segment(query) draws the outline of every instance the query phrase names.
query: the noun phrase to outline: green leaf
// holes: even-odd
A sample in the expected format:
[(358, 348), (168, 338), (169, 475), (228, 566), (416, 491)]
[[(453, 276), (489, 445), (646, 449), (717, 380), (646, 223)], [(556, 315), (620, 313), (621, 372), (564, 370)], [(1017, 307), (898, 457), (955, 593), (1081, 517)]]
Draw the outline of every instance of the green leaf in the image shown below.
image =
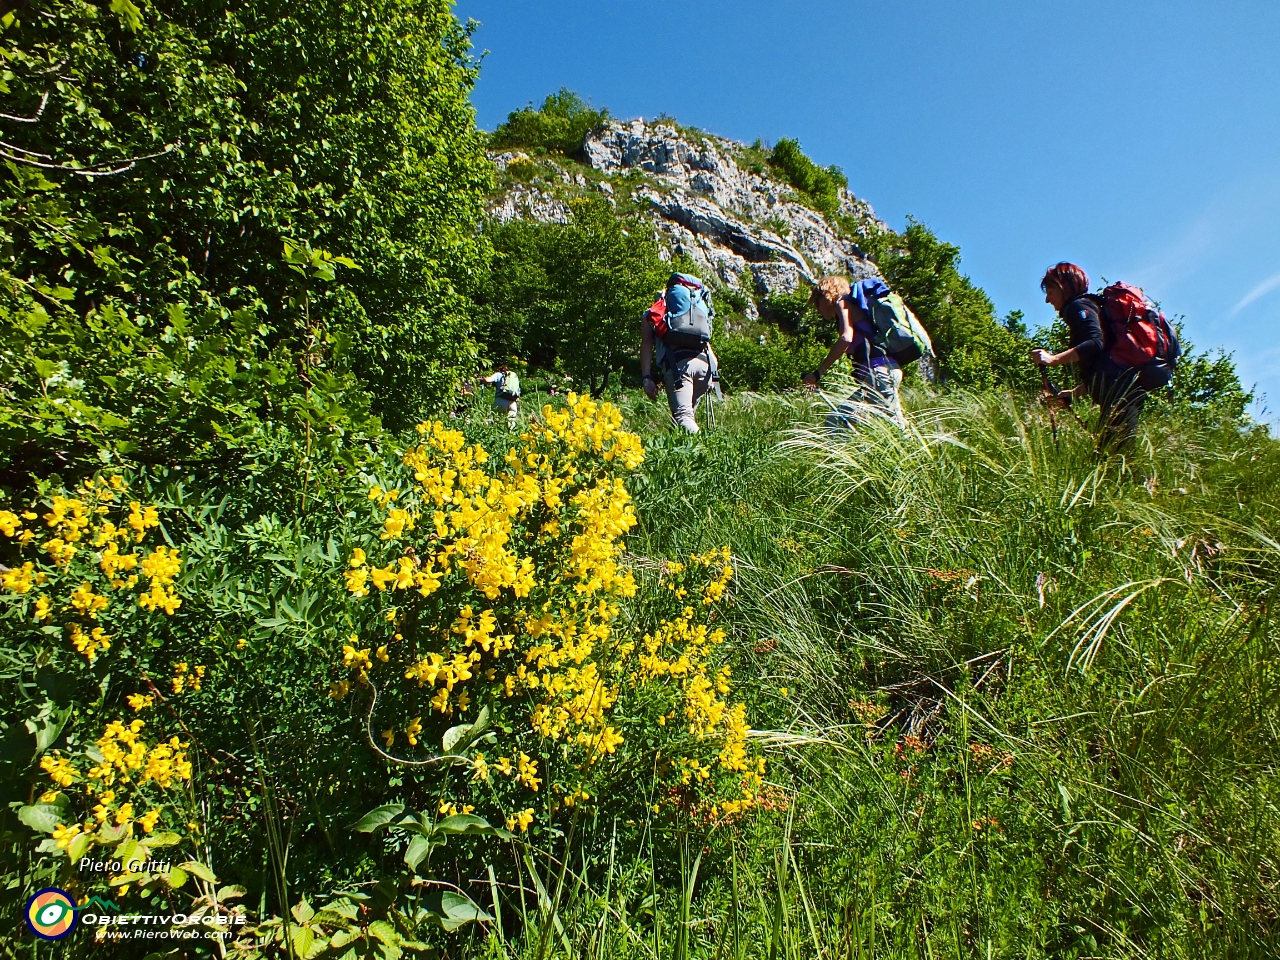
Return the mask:
[(291, 942), (295, 955), (304, 959), (310, 951), (315, 941), (315, 933), (309, 927), (301, 926), (295, 926), (291, 932)]
[(410, 869), (416, 871), (418, 866), (426, 856), (433, 846), (439, 845), (439, 843), (434, 843), (425, 836), (413, 836), (404, 854), (404, 861)]
[(167, 873), (162, 874), (168, 886), (172, 889), (177, 889), (183, 886), (186, 882), (188, 878), (188, 873), (179, 867), (171, 867)]
[(357, 931), (345, 929), (336, 932), (329, 941), (329, 947), (336, 950), (346, 946), (361, 938), (361, 934)]
[(391, 923), (385, 920), (374, 920), (368, 927), (369, 933), (383, 943), (389, 946), (398, 946), (401, 938)]
[(286, 262), (292, 264), (304, 265), (309, 263), (309, 259), (308, 252), (303, 248), (298, 247), (286, 240), (283, 242), (283, 255)]
[(101, 845), (113, 845), (121, 841), (130, 831), (131, 824), (127, 822), (123, 824), (116, 824), (108, 822), (104, 822), (97, 832), (96, 837)]
[(329, 940), (329, 947), (336, 950), (346, 946), (361, 938), (360, 932), (347, 929), (343, 929), (336, 932)]
[(436, 830), (445, 833), (460, 835), (482, 835), (497, 836), (505, 839), (509, 839), (514, 835), (504, 829), (495, 827), (488, 823), (484, 818), (471, 814), (458, 814), (440, 821), (436, 826)]
[(150, 848), (158, 848), (176, 845), (182, 841), (182, 837), (176, 833), (172, 832), (164, 832), (158, 834), (148, 835), (145, 840), (146, 845)]
[(340, 898), (329, 903), (322, 907), (318, 916), (324, 918), (326, 914), (341, 920), (354, 921), (359, 915), (359, 908), (347, 898)]
[(187, 872), (195, 876), (206, 883), (213, 884), (217, 882), (215, 874), (205, 865), (196, 861), (186, 861), (178, 866)]
[(489, 723), (489, 710), (486, 705), (480, 711), (474, 723), (457, 725), (448, 729), (443, 736), (442, 745), (445, 753), (454, 754), (464, 751), (488, 729)]
[(300, 924), (306, 924), (315, 917), (315, 912), (308, 902), (304, 899), (292, 908), (290, 912), (296, 922)]
[(465, 922), (480, 921), (490, 921), (494, 919), (469, 898), (462, 894), (446, 890), (441, 893), (441, 906), (444, 914), (453, 920)]
[(28, 720), (26, 725), (35, 735), (37, 756), (43, 753), (57, 740), (73, 713), (73, 708), (69, 707), (59, 710), (49, 703), (46, 708), (49, 716), (32, 720)]
[(119, 16), (128, 30), (135, 32), (139, 30), (143, 24), (141, 12), (137, 6), (129, 0), (111, 0), (110, 7), (111, 11)]
[(84, 857), (90, 847), (92, 839), (91, 834), (85, 833), (80, 833), (72, 840), (67, 849), (68, 859), (74, 864)]
[(65, 817), (68, 800), (64, 795), (59, 795), (58, 801), (21, 807), (18, 812), (18, 820), (30, 828), (47, 833), (52, 833), (58, 825), (65, 822)]
[(139, 847), (146, 853), (146, 848), (142, 846), (136, 839), (128, 839), (120, 844), (113, 853), (113, 858), (121, 861), (122, 865), (126, 865), (132, 860), (140, 860), (144, 862), (150, 857), (146, 856), (138, 856)]
[(403, 813), (405, 808), (403, 804), (387, 804), (378, 807), (366, 814), (356, 823), (349, 828), (355, 832), (371, 833), (389, 824)]

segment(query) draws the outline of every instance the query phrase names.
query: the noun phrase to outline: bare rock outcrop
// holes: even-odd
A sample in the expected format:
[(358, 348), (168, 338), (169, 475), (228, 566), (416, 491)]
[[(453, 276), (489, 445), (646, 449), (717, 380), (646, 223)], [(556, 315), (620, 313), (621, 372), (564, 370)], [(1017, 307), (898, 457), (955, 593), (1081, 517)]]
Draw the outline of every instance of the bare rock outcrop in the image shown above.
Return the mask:
[[(643, 185), (630, 196), (646, 206), (653, 219), (655, 235), (668, 257), (685, 255), (708, 277), (748, 296), (749, 300), (797, 292), (827, 273), (840, 272), (857, 279), (880, 275), (875, 265), (852, 240), (845, 237), (822, 214), (805, 205), (790, 187), (741, 165), (746, 149), (742, 144), (709, 136), (688, 134), (667, 123), (613, 122), (588, 135), (582, 153), (590, 168), (610, 179), (636, 171), (644, 173)], [(589, 188), (603, 192), (612, 203), (619, 183), (605, 178), (591, 185), (582, 175), (562, 170), (542, 183), (515, 183), (490, 206), (490, 215), (503, 222), (520, 216), (564, 224), (570, 218), (563, 191)], [(867, 203), (842, 190), (840, 214), (873, 231), (884, 227)], [(499, 170), (527, 156), (518, 153), (501, 153), (492, 157)], [(746, 311), (752, 320), (756, 313), (753, 302)]]

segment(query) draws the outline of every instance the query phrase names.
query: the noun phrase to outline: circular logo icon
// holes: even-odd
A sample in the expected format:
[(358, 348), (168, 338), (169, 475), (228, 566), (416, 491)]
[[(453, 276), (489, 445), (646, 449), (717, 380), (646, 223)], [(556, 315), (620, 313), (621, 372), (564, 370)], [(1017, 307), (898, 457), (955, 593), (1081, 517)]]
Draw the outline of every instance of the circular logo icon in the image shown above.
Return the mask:
[(75, 903), (65, 891), (57, 888), (45, 888), (32, 895), (28, 900), (25, 913), (27, 924), (36, 936), (46, 940), (59, 940), (67, 936), (75, 926), (77, 918)]

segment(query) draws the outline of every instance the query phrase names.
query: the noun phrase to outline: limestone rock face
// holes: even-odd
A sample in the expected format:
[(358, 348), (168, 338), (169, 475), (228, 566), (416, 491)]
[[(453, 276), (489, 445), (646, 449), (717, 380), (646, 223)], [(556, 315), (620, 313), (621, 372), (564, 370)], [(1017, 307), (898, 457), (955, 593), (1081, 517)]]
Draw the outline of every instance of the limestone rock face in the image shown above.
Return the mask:
[(545, 223), (555, 223), (566, 224), (571, 220), (567, 203), (554, 193), (531, 186), (519, 185), (510, 190), (489, 207), (489, 215), (502, 224), (517, 219), (526, 218)]
[[(583, 147), (586, 160), (596, 170), (608, 174), (642, 170), (663, 189), (649, 193), (651, 208), (664, 224), (684, 228), (677, 232), (659, 222), (659, 233), (675, 238), (686, 254), (736, 289), (745, 270), (752, 275), (757, 293), (794, 292), (801, 280), (810, 285), (821, 275), (832, 272), (849, 273), (855, 280), (880, 274), (854, 242), (841, 238), (821, 214), (798, 202), (793, 191), (773, 180), (738, 166), (743, 145), (710, 137), (692, 140), (670, 125), (639, 121), (612, 123), (590, 134)], [(868, 204), (842, 190), (841, 213), (874, 229), (882, 227)]]
[[(823, 215), (804, 205), (789, 186), (740, 166), (744, 145), (704, 135), (692, 136), (668, 124), (637, 121), (610, 123), (588, 135), (582, 152), (588, 166), (604, 177), (592, 184), (581, 175), (560, 170), (543, 184), (516, 183), (490, 205), (490, 215), (503, 222), (522, 216), (560, 224), (569, 220), (563, 189), (594, 189), (613, 200), (620, 181), (610, 179), (639, 171), (643, 183), (630, 196), (650, 212), (656, 236), (668, 257), (684, 255), (694, 261), (707, 279), (748, 295), (749, 300), (804, 290), (824, 274), (838, 272), (856, 279), (880, 275), (876, 267), (853, 241), (843, 238)], [(871, 231), (884, 228), (867, 203), (842, 190), (840, 212)], [(525, 154), (507, 152), (491, 157), (500, 170), (516, 160), (532, 162)], [(756, 319), (756, 307), (752, 301), (747, 309), (748, 319)]]

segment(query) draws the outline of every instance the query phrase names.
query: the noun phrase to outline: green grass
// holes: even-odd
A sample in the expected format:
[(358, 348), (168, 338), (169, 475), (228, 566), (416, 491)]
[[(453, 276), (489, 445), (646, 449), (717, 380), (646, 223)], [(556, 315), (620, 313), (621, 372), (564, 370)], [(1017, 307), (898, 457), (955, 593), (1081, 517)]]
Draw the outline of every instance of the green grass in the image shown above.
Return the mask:
[(582, 822), (559, 845), (530, 860), (523, 897), (504, 891), (505, 934), (476, 932), (466, 949), (491, 957), (1271, 957), (1280, 945), (1280, 830), (1277, 734), (1280, 698), (1274, 601), (1280, 546), (1276, 543), (1280, 448), (1262, 432), (1153, 419), (1129, 454), (1100, 462), (1088, 435), (1072, 422), (1054, 444), (1045, 414), (1003, 394), (911, 395), (909, 431), (877, 421), (835, 437), (820, 427), (824, 408), (798, 393), (774, 397), (740, 396), (717, 408), (717, 427), (691, 439), (667, 431), (664, 408), (629, 395), (622, 400), (631, 423), (644, 434), (649, 455), (635, 486), (642, 526), (631, 544), (638, 561), (730, 543), (740, 568), (726, 645), (771, 765), (771, 811), (729, 827), (683, 833), (644, 823)]

